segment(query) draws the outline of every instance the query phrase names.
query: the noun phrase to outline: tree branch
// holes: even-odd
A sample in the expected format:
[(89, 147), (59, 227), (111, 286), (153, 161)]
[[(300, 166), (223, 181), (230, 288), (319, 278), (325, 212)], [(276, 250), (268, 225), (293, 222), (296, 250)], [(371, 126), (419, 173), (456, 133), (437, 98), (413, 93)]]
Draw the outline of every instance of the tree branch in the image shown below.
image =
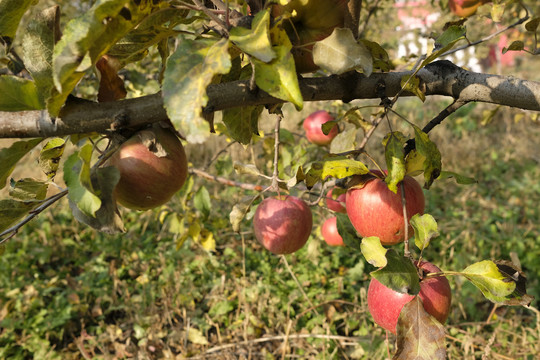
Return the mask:
[[(69, 102), (62, 110), (60, 117), (53, 119), (44, 111), (0, 112), (0, 138), (44, 137), (59, 136), (89, 132), (107, 132), (125, 128), (138, 126), (168, 119), (160, 93), (138, 98), (106, 103), (97, 103), (79, 100)], [(449, 96), (463, 102), (483, 102), (519, 108), (526, 110), (540, 111), (540, 82), (495, 75), (470, 72), (459, 67), (446, 60), (441, 60), (428, 65), (416, 74), (420, 80), (419, 88), (426, 96), (437, 95)], [(395, 96), (401, 89), (401, 78), (411, 72), (374, 73), (368, 78), (359, 73), (352, 72), (338, 76), (300, 79), (300, 87), (304, 101), (367, 99), (379, 98), (376, 88), (381, 81), (385, 83), (387, 97)], [(241, 106), (256, 105), (271, 105), (285, 102), (269, 95), (261, 90), (249, 91), (249, 81), (235, 81), (226, 83), (210, 85), (206, 90), (209, 100), (204, 112), (208, 113)], [(413, 94), (405, 92), (401, 96), (413, 96)]]

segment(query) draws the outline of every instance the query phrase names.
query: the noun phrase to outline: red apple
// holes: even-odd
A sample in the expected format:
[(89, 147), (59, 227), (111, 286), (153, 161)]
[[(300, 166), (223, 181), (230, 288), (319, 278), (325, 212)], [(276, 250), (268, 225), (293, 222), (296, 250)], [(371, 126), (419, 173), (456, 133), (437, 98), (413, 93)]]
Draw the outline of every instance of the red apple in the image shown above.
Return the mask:
[(253, 222), (255, 235), (258, 241), (268, 250), (275, 254), (289, 254), (298, 250), (304, 246), (310, 235), (312, 228), (312, 214), (310, 209), (304, 201), (293, 196), (287, 196), (283, 195), (264, 199), (256, 210)]
[[(376, 324), (395, 334), (399, 315), (404, 305), (411, 301), (414, 297), (413, 295), (397, 292), (385, 286), (373, 277), (368, 288), (367, 296), (368, 308)], [(422, 301), (425, 310), (442, 324), (446, 322), (450, 311), (451, 299), (451, 291), (449, 283), (446, 277), (441, 276), (430, 278), (425, 278), (420, 280), (420, 291), (418, 295)], [(420, 266), (424, 274), (442, 272), (438, 267), (428, 262), (422, 262)]]
[(320, 146), (329, 144), (338, 133), (338, 129), (337, 126), (332, 127), (328, 135), (325, 135), (322, 130), (322, 124), (323, 124), (329, 121), (333, 121), (334, 119), (327, 111), (323, 110), (319, 110), (311, 114), (305, 119), (303, 123), (303, 127), (305, 131), (307, 139), (312, 143)]
[(474, 14), (478, 8), (480, 6), (485, 3), (489, 2), (491, 0), (449, 0), (449, 6), (452, 12), (458, 16), (463, 17), (468, 17)]
[(187, 159), (181, 142), (173, 132), (160, 126), (156, 123), (153, 127), (138, 132), (120, 146), (107, 162), (106, 164), (116, 166), (120, 173), (120, 179), (114, 190), (116, 201), (127, 208), (139, 210), (147, 210), (161, 205), (169, 201), (172, 196), (181, 188), (187, 178)]
[(326, 195), (325, 199), (327, 208), (333, 211), (341, 213), (346, 213), (346, 210), (344, 205), (346, 201), (346, 193), (341, 194), (337, 196), (337, 198), (333, 196), (332, 191), (333, 193), (333, 189), (330, 189)]
[[(388, 189), (386, 182), (382, 178), (374, 177), (361, 188), (353, 188), (348, 190), (346, 200), (346, 208), (347, 214), (352, 224), (361, 237), (378, 236), (383, 245), (391, 245), (403, 242), (405, 236), (403, 210), (401, 195), (401, 187), (404, 183), (407, 215), (408, 221), (414, 214), (423, 214), (425, 203), (424, 195), (422, 189), (416, 180), (409, 176), (405, 176), (404, 180), (398, 185), (398, 192), (394, 193)], [(409, 224), (408, 235), (412, 236), (415, 232)], [(372, 173), (382, 176), (379, 171), (372, 171)]]
[(321, 231), (324, 239), (327, 244), (331, 246), (343, 246), (345, 245), (342, 238), (338, 232), (337, 227), (337, 219), (334, 215), (334, 217), (328, 218), (323, 224)]

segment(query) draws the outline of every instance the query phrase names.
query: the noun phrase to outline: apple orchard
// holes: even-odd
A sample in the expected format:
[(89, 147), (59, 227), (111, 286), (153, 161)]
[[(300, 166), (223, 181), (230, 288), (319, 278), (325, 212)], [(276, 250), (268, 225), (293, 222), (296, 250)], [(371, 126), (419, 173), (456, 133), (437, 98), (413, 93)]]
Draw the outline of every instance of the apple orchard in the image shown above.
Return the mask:
[[(535, 1), (473, 0), (424, 1), (346, 0), (137, 0), (60, 1), (0, 0), (0, 136), (6, 140), (0, 152), (0, 172), (4, 197), (0, 201), (0, 244), (15, 242), (27, 226), (57, 207), (69, 207), (72, 217), (85, 228), (112, 237), (130, 231), (125, 219), (154, 212), (153, 221), (168, 229), (174, 224), (177, 249), (195, 242), (210, 253), (215, 252), (221, 230), (243, 237), (243, 246), (267, 253), (285, 266), (306, 299), (305, 309), (314, 307), (294, 274), (300, 261), (294, 257), (319, 236), (320, 245), (360, 255), (366, 266), (367, 309), (373, 322), (386, 330), (386, 354), (396, 359), (445, 359), (447, 355), (447, 320), (455, 305), (450, 278), (468, 282), (494, 306), (530, 307), (535, 298), (527, 292), (527, 274), (505, 254), (496, 259), (477, 259), (456, 269), (430, 260), (430, 246), (438, 246), (440, 229), (446, 227), (445, 219), (430, 215), (430, 187), (453, 181), (461, 186), (483, 186), (468, 174), (443, 166), (446, 155), (430, 135), (471, 103), (483, 104), (488, 115), (500, 108), (517, 110), (536, 120), (540, 107), (540, 81), (491, 74), (486, 70), (531, 61), (538, 55), (539, 6)], [(411, 118), (397, 110), (402, 101), (415, 100), (418, 108), (441, 96), (436, 115), (428, 119)], [(212, 173), (212, 166), (236, 144), (241, 144), (242, 155), (227, 174)], [(213, 207), (222, 190), (209, 194), (204, 182), (236, 191), (233, 204), (225, 210)], [(408, 32), (399, 44), (385, 36), (386, 27)], [(334, 357), (347, 359), (352, 354), (336, 339)], [(226, 143), (222, 150), (212, 147), (219, 139)], [(280, 354), (287, 356), (287, 336)], [(171, 211), (173, 202), (180, 202), (179, 211)], [(16, 172), (30, 162), (21, 178)]]

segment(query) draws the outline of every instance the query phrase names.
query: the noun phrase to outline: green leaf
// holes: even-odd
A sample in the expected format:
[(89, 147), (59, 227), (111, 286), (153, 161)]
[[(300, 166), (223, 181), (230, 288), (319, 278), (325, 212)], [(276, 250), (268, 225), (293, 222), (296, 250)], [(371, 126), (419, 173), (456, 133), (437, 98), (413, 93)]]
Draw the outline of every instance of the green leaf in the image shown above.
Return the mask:
[(33, 202), (10, 200), (0, 200), (0, 233), (12, 226), (27, 215), (31, 211), (41, 204), (38, 202)]
[(245, 53), (265, 63), (269, 62), (276, 58), (276, 54), (272, 48), (269, 31), (270, 23), (270, 12), (268, 9), (263, 11), (258, 12), (252, 20), (251, 29), (240, 27), (231, 28), (229, 39)]
[(404, 90), (409, 92), (415, 95), (424, 103), (426, 98), (425, 93), (421, 91), (419, 87), (420, 83), (420, 79), (418, 76), (414, 75), (404, 75), (401, 79), (401, 86)]
[(404, 148), (405, 138), (403, 134), (399, 132), (392, 132), (387, 135), (383, 141), (383, 145), (385, 146), (385, 157), (388, 170), (388, 174), (385, 180), (390, 190), (397, 194), (397, 184), (401, 182), (405, 175), (405, 171)]
[(244, 145), (248, 145), (251, 141), (253, 134), (258, 134), (258, 119), (264, 108), (263, 106), (249, 106), (245, 107), (240, 107), (229, 109), (223, 111), (223, 121), (231, 138)]
[(361, 245), (362, 239), (358, 237), (355, 229), (347, 215), (340, 213), (336, 213), (336, 218), (337, 218), (336, 222), (338, 233), (342, 238), (345, 245), (354, 249), (359, 250), (361, 249)]
[(250, 197), (251, 198), (245, 199), (241, 202), (234, 205), (232, 210), (229, 215), (229, 219), (233, 229), (233, 231), (238, 232), (240, 231), (240, 227), (241, 223), (250, 209), (254, 199)]
[(397, 335), (396, 352), (393, 358), (395, 360), (442, 360), (446, 359), (446, 347), (445, 340), (446, 334), (444, 326), (440, 323), (432, 316), (425, 311), (423, 303), (419, 296), (416, 297), (404, 305), (399, 315), (396, 331)]
[(117, 168), (112, 166), (102, 168), (92, 169), (91, 176), (92, 187), (99, 195), (99, 200), (100, 206), (92, 217), (83, 212), (78, 204), (70, 199), (69, 204), (75, 218), (79, 221), (99, 231), (111, 234), (125, 231), (124, 225), (113, 194), (114, 189), (120, 178), (120, 174)]
[(6, 184), (7, 179), (11, 174), (15, 166), (18, 161), (38, 144), (43, 140), (39, 138), (28, 140), (22, 141), (18, 141), (12, 144), (9, 148), (5, 148), (0, 150), (0, 189), (4, 188)]
[(513, 41), (508, 47), (504, 47), (502, 51), (503, 55), (504, 54), (508, 51), (522, 51), (525, 47), (524, 43), (521, 41)]
[(53, 138), (47, 142), (43, 148), (40, 153), (39, 160), (39, 164), (42, 170), (45, 174), (50, 179), (54, 178), (59, 167), (61, 157), (62, 157), (66, 144), (64, 138)]
[(196, 193), (193, 200), (194, 202), (194, 206), (197, 210), (201, 212), (203, 216), (203, 220), (207, 219), (210, 213), (212, 206), (212, 204), (209, 193), (206, 187), (202, 186)]
[(29, 23), (27, 28), (22, 37), (22, 42), (24, 45), (22, 48), (22, 55), (25, 66), (35, 82), (40, 102), (40, 108), (45, 108), (46, 101), (49, 96), (54, 86), (52, 70), (52, 55), (56, 39), (60, 37), (59, 30), (60, 12), (58, 6), (53, 6), (42, 11)]
[(419, 293), (420, 287), (418, 274), (416, 268), (409, 259), (399, 255), (394, 249), (389, 249), (386, 253), (387, 265), (383, 268), (370, 273), (372, 276), (384, 285), (400, 293), (407, 293), (411, 295), (415, 295)]
[(42, 109), (43, 107), (40, 102), (40, 97), (36, 85), (33, 81), (10, 75), (1, 75), (0, 78), (0, 103), (0, 111), (8, 111), (12, 112), (28, 110), (35, 110)]
[(226, 74), (231, 66), (230, 56), (228, 51), (229, 43), (225, 38), (218, 41), (207, 39), (191, 40), (184, 37), (174, 54), (169, 57), (166, 70), (164, 75), (163, 88), (164, 105), (171, 120), (176, 127), (186, 134), (189, 143), (202, 143), (209, 135), (210, 128), (208, 123), (202, 116), (202, 108), (207, 104), (208, 100), (206, 89), (216, 74)]
[[(64, 28), (62, 37), (54, 48), (53, 57), (53, 76), (55, 87), (51, 97), (48, 101), (48, 110), (51, 115), (57, 116), (61, 108), (68, 96), (83, 76), (85, 71), (90, 69), (108, 49), (120, 39), (155, 8), (146, 1), (138, 2), (123, 0), (97, 0), (91, 8), (82, 15), (68, 22)], [(127, 12), (130, 16), (124, 16)]]
[(90, 175), (90, 162), (93, 148), (92, 144), (88, 143), (81, 148), (81, 149), (70, 156), (66, 161), (64, 165), (64, 180), (69, 189), (68, 196), (69, 200), (85, 215), (92, 218), (96, 217), (96, 212), (101, 208), (101, 201), (96, 191), (93, 187)]
[(418, 127), (413, 125), (415, 133), (415, 146), (418, 153), (424, 157), (423, 167), (425, 182), (424, 187), (428, 189), (436, 178), (438, 178), (441, 172), (442, 167), (441, 154), (435, 143), (430, 140), (428, 135)]
[(387, 249), (383, 247), (378, 237), (373, 236), (371, 237), (367, 237), (362, 239), (361, 247), (361, 251), (363, 255), (367, 262), (376, 267), (381, 268), (387, 266), (387, 259), (386, 257)]
[(28, 8), (32, 5), (37, 3), (37, 0), (0, 0), (0, 37), (7, 37), (13, 39), (15, 35), (21, 19)]
[(335, 138), (332, 141), (330, 145), (330, 154), (337, 154), (353, 150), (357, 147), (355, 147), (356, 136), (358, 131), (355, 126), (349, 125), (345, 130), (337, 134)]
[(489, 260), (485, 260), (483, 261), (472, 264), (462, 271), (462, 275), (466, 277), (470, 281), (478, 288), (479, 288), (485, 297), (489, 300), (496, 303), (504, 303), (507, 297), (513, 293), (516, 287), (516, 283), (512, 281), (512, 279), (502, 273), (494, 262)]
[(263, 62), (255, 58), (252, 59), (255, 66), (255, 82), (258, 87), (272, 96), (293, 103), (298, 110), (301, 110), (303, 106), (303, 100), (296, 72), (294, 60), (291, 53), (292, 45), (285, 31), (276, 25), (271, 31), (271, 35), (273, 40), (273, 50), (277, 56), (275, 59), (268, 63)]
[(340, 74), (360, 68), (368, 78), (373, 70), (373, 60), (370, 52), (363, 43), (357, 41), (354, 37), (351, 30), (347, 28), (335, 28), (331, 35), (320, 41), (316, 42), (313, 48), (313, 60), (315, 64), (332, 74)]
[(204, 336), (201, 331), (195, 328), (191, 327), (188, 330), (188, 335), (187, 337), (190, 342), (199, 345), (208, 345), (208, 341)]
[(431, 214), (426, 214), (422, 215), (416, 214), (410, 219), (410, 225), (414, 228), (415, 243), (417, 247), (421, 250), (425, 249), (429, 244), (432, 238), (436, 237), (439, 235), (437, 223)]
[(533, 18), (525, 24), (525, 29), (530, 32), (536, 32), (537, 29), (540, 24), (540, 17), (535, 17)]
[(36, 201), (44, 200), (46, 197), (49, 184), (47, 182), (39, 181), (30, 178), (26, 178), (18, 181), (11, 180), (10, 186), (9, 193), (11, 197), (17, 200), (24, 201)]
[(328, 177), (333, 177), (339, 179), (354, 175), (368, 174), (369, 170), (363, 162), (345, 158), (330, 158), (329, 160), (313, 163), (311, 168), (308, 172), (308, 175), (319, 180), (324, 180)]
[(466, 30), (464, 26), (460, 25), (451, 25), (435, 40), (435, 44), (432, 52), (421, 64), (420, 68), (425, 66), (430, 63), (436, 59), (441, 55), (452, 48), (459, 40), (465, 39)]
[(468, 185), (477, 183), (477, 181), (473, 178), (467, 177), (454, 172), (448, 171), (441, 171), (441, 172), (437, 179), (443, 179), (454, 178), (456, 182), (457, 183), (463, 185)]

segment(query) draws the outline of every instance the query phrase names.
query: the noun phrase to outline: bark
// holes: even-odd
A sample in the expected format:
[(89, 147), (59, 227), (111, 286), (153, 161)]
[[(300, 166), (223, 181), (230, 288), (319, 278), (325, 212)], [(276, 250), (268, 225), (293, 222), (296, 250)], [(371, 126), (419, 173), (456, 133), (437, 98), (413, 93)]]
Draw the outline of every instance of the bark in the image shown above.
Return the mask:
[[(58, 118), (53, 119), (44, 111), (0, 112), (0, 138), (48, 137), (90, 132), (107, 132), (125, 128), (134, 127), (168, 119), (160, 93), (138, 98), (106, 103), (96, 103), (79, 99), (68, 101)], [(516, 78), (467, 71), (445, 60), (432, 63), (419, 71), (417, 75), (420, 79), (420, 88), (426, 96), (439, 95), (451, 97), (462, 102), (483, 102), (518, 108), (526, 110), (540, 111), (540, 83)], [(353, 72), (338, 76), (299, 79), (304, 101), (342, 100), (348, 102), (357, 99), (376, 99), (381, 97), (378, 91), (383, 83), (387, 97), (394, 97), (400, 90), (401, 78), (410, 72), (376, 73), (367, 78), (361, 74)], [(211, 85), (206, 89), (209, 100), (204, 112), (209, 113), (239, 106), (280, 104), (284, 101), (272, 97), (261, 90), (251, 91), (247, 80)], [(400, 96), (412, 96), (412, 94), (404, 92)]]

